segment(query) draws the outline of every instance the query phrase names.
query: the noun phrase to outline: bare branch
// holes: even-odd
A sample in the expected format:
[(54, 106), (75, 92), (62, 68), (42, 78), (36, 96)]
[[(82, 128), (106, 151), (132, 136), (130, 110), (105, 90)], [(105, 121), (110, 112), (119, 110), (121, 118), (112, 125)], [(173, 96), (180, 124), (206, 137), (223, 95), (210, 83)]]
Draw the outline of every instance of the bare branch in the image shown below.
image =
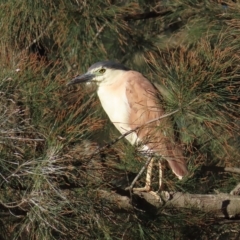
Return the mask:
[[(104, 29), (105, 28), (107, 23), (104, 23), (98, 30), (91, 42), (89, 44), (89, 48), (91, 48), (94, 43), (97, 39), (100, 34)], [(98, 25), (96, 23), (94, 24)], [(95, 27), (99, 28), (97, 26)]]
[[(210, 194), (206, 195), (200, 194), (193, 194), (178, 192), (172, 193), (174, 192), (169, 192), (170, 198), (166, 201), (161, 201), (161, 197), (156, 194), (152, 194), (151, 192), (133, 192), (134, 199), (134, 204), (138, 198), (146, 201), (146, 207), (142, 206), (143, 210), (148, 211), (149, 207), (149, 204), (157, 210), (161, 210), (163, 206), (165, 210), (169, 209), (173, 210), (174, 208), (179, 209), (194, 209), (202, 211), (208, 213), (212, 213), (214, 217), (219, 218), (232, 219), (240, 217), (240, 197), (222, 193), (218, 194)], [(99, 196), (112, 203), (119, 209), (126, 210), (128, 211), (132, 209), (131, 204), (131, 199), (125, 196), (122, 196), (114, 192), (108, 192), (104, 190), (98, 190)]]
[[(135, 128), (129, 131), (128, 131), (124, 134), (123, 134), (110, 143), (102, 147), (97, 149), (90, 157), (91, 160), (92, 158), (92, 157), (100, 152), (105, 149), (108, 148), (116, 143), (120, 140), (128, 135), (149, 124), (159, 120), (170, 116), (174, 114), (180, 110), (181, 109), (178, 109), (174, 111), (173, 112), (162, 115), (162, 116), (151, 120), (142, 125)], [(130, 186), (125, 189), (126, 190), (131, 190), (138, 179), (142, 174), (147, 167), (151, 160), (154, 154), (155, 153), (150, 153), (151, 157), (150, 155), (149, 158), (139, 172), (132, 182)]]
[(232, 195), (240, 195), (240, 183), (229, 193)]
[(26, 50), (28, 50), (30, 47), (41, 39), (49, 29), (50, 28), (51, 28), (55, 20), (52, 20), (48, 25), (45, 30), (34, 39), (25, 49)]
[(153, 158), (149, 157), (145, 164), (134, 179), (129, 187), (128, 187), (124, 190), (131, 190), (138, 179), (142, 174), (149, 164), (152, 159)]
[(230, 167), (225, 167), (224, 170), (226, 172), (236, 173), (240, 174), (240, 168)]
[(37, 139), (39, 138), (35, 139), (28, 138), (14, 137), (3, 137), (4, 139), (8, 139), (22, 141), (35, 141), (40, 142), (38, 141), (42, 142), (46, 140), (42, 139)]
[(100, 198), (108, 200), (110, 203), (114, 203), (114, 206), (112, 207), (119, 209), (123, 209), (129, 211), (133, 210), (134, 209), (131, 203), (131, 199), (126, 196), (122, 196), (114, 192), (110, 192), (103, 190), (98, 190), (97, 193)]
[(162, 116), (151, 120), (147, 122), (142, 125), (135, 128), (129, 131), (128, 131), (117, 138), (111, 142), (102, 147), (97, 149), (95, 153), (92, 155), (94, 155), (99, 152), (107, 148), (108, 148), (116, 143), (120, 140), (132, 133), (149, 124), (157, 121), (170, 116), (178, 112), (181, 109), (178, 109), (174, 111), (163, 115)]
[(240, 174), (240, 168), (231, 167), (227, 167), (211, 166), (202, 166), (202, 170), (205, 171), (221, 172), (228, 172)]

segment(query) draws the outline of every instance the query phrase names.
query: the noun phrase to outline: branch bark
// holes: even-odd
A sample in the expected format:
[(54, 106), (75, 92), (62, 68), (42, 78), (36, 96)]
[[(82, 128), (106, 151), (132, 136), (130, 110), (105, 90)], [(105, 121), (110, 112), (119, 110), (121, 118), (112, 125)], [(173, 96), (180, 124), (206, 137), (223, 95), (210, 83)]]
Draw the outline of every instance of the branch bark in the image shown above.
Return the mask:
[(240, 174), (240, 168), (232, 167), (227, 167), (211, 166), (202, 166), (202, 170), (205, 171), (220, 172), (227, 172)]
[(158, 121), (162, 119), (170, 116), (180, 111), (180, 109), (177, 109), (169, 113), (167, 113), (157, 118), (151, 120), (145, 123), (140, 126), (138, 126), (132, 129), (121, 135), (117, 138), (111, 142), (107, 144), (102, 147), (97, 149), (96, 151), (91, 157), (97, 154), (103, 150), (110, 147), (115, 144), (119, 141), (127, 136), (132, 133), (135, 132), (141, 128), (151, 123)]
[(240, 195), (240, 183), (229, 193), (232, 195)]
[[(132, 199), (129, 197), (120, 195), (115, 192), (108, 192), (104, 190), (98, 190), (98, 196), (108, 201), (118, 208), (126, 211), (133, 210), (135, 205), (143, 210), (148, 211), (149, 206), (155, 209), (155, 212), (160, 211), (164, 205), (164, 209), (180, 209), (178, 208), (187, 209), (193, 209), (202, 211), (206, 213), (212, 213), (216, 218), (233, 219), (240, 218), (240, 197), (222, 193), (218, 194), (210, 194), (206, 195), (202, 194), (194, 194), (178, 192), (173, 193), (169, 193), (170, 198), (168, 200), (162, 201), (159, 195), (148, 192), (133, 192)], [(139, 207), (139, 199), (141, 202), (141, 207)], [(143, 201), (145, 201), (145, 209), (144, 206)]]

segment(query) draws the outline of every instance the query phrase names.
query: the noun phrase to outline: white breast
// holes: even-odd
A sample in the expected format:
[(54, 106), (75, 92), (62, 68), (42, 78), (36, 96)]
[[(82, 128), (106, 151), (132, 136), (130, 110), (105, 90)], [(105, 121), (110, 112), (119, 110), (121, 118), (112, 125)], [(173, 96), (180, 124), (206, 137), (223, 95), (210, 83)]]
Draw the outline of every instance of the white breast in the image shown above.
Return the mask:
[[(109, 118), (111, 121), (120, 132), (122, 134), (123, 134), (131, 129), (128, 123), (130, 107), (129, 108), (128, 101), (126, 95), (125, 86), (121, 87), (119, 87), (115, 92), (115, 89), (111, 86), (100, 86), (98, 90), (98, 95), (102, 105)], [(137, 135), (135, 133), (131, 133), (133, 134), (129, 134), (126, 138), (131, 144), (135, 144), (135, 143), (137, 139)]]

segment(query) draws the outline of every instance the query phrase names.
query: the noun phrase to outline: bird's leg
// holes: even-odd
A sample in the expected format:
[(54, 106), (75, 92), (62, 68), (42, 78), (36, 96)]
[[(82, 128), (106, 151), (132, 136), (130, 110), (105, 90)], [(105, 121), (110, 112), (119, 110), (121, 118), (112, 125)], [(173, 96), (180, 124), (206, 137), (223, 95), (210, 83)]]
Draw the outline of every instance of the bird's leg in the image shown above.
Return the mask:
[(159, 170), (159, 187), (157, 192), (160, 192), (162, 189), (162, 184), (163, 172), (162, 167), (161, 160), (158, 160)]
[(153, 157), (150, 157), (148, 166), (147, 165), (146, 181), (145, 187), (139, 188), (133, 188), (133, 191), (140, 191), (149, 192), (151, 187), (151, 179), (152, 173), (153, 161), (154, 161)]
[(134, 179), (129, 187), (125, 188), (125, 190), (132, 190), (134, 185), (140, 176), (141, 176), (144, 171), (148, 166), (152, 160), (152, 159), (150, 156), (149, 158), (146, 162), (145, 164)]
[(165, 202), (169, 200), (170, 200), (171, 197), (169, 192), (167, 191), (163, 191), (162, 188), (163, 190), (163, 185), (162, 181), (163, 177), (163, 170), (160, 158), (158, 161), (159, 167), (159, 188), (157, 192), (154, 193), (159, 196), (160, 196), (160, 202)]

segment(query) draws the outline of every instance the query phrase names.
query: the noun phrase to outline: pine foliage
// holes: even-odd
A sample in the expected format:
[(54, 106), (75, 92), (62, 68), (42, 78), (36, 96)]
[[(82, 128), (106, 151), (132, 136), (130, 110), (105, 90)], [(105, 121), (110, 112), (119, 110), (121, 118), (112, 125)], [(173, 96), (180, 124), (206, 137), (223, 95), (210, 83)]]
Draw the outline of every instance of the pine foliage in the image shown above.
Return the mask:
[[(108, 59), (115, 60), (141, 72), (151, 80), (160, 91), (164, 107), (168, 113), (179, 109), (172, 117), (173, 126), (177, 138), (184, 150), (190, 173), (189, 177), (179, 182), (166, 167), (164, 175), (164, 184), (168, 190), (205, 194), (217, 191), (229, 193), (240, 180), (239, 174), (211, 171), (213, 167), (231, 167), (240, 168), (240, 59), (240, 3), (236, 1), (192, 1), (188, 0), (156, 1), (142, 1), (58, 0), (54, 1), (40, 0), (32, 1), (2, 0), (0, 4), (0, 68), (0, 105), (0, 239), (7, 239), (218, 239), (233, 239), (239, 237), (239, 223), (228, 224), (220, 223), (213, 213), (205, 213), (195, 210), (173, 209), (167, 212), (163, 207), (160, 212), (150, 207), (143, 211), (140, 205), (135, 207), (133, 211), (126, 212), (99, 197), (99, 190), (116, 191), (120, 193), (131, 181), (143, 165), (145, 160), (136, 150), (123, 140), (99, 153), (96, 149), (116, 138), (118, 134), (113, 128), (100, 108), (93, 86), (66, 87), (66, 83), (76, 74), (85, 72), (88, 67), (95, 62)], [(155, 188), (157, 181), (157, 173), (152, 184)], [(142, 185), (145, 179), (140, 179), (136, 185)]]

